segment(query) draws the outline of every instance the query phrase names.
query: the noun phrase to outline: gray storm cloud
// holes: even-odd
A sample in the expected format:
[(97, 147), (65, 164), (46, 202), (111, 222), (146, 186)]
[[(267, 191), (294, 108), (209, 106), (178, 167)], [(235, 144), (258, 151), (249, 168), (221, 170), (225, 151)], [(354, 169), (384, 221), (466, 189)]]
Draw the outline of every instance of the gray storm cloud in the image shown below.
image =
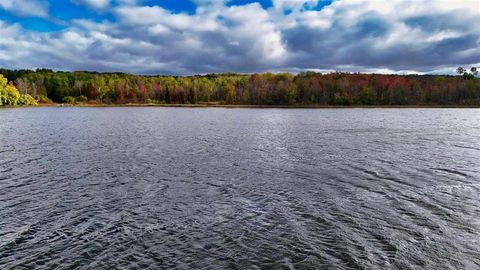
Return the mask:
[[(339, 0), (320, 10), (312, 10), (318, 1), (274, 1), (271, 8), (265, 9), (258, 3), (230, 7), (223, 1), (209, 1), (199, 5), (194, 14), (174, 13), (157, 6), (147, 6), (137, 1), (76, 1), (89, 7), (108, 9), (115, 19), (111, 21), (96, 22), (88, 18), (72, 20), (64, 30), (51, 33), (27, 31), (18, 24), (0, 21), (0, 60), (5, 68), (34, 68), (43, 67), (64, 70), (120, 71), (143, 74), (192, 74), (218, 72), (252, 72), (317, 69), (322, 70), (341, 70), (365, 72), (442, 72), (453, 72), (456, 65), (478, 65), (480, 61), (480, 28), (475, 24), (480, 12), (480, 1), (403, 1), (397, 0), (386, 2), (363, 0)], [(26, 13), (20, 9), (5, 5), (4, 9), (9, 12)], [(41, 6), (40, 2), (29, 0), (27, 4)], [(36, 16), (49, 16), (43, 13)]]

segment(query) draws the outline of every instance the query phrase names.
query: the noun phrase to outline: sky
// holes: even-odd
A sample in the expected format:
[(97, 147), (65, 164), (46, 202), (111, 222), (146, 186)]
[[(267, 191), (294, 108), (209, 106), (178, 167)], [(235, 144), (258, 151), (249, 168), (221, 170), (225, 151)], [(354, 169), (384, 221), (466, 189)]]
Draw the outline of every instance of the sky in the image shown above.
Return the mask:
[(251, 73), (262, 72), (299, 72), (309, 70), (324, 72), (332, 71), (376, 73), (419, 74), (452, 74), (458, 66), (480, 66), (480, 0), (265, 0), (259, 1), (241, 0), (0, 0), (0, 67), (14, 69), (47, 68), (66, 71), (83, 70), (106, 72), (125, 72), (137, 74), (163, 74), (184, 75), (231, 72)]

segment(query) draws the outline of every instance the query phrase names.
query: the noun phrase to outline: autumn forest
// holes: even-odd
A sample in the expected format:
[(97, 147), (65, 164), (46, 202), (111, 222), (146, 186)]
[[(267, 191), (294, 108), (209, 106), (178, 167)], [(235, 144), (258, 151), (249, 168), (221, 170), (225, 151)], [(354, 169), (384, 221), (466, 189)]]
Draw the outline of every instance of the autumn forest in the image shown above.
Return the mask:
[(480, 81), (476, 77), (476, 70), (472, 69), (472, 73), (465, 69), (457, 70), (460, 76), (408, 75), (392, 75), (345, 73), (338, 72), (325, 74), (310, 72), (295, 74), (284, 73), (244, 74), (215, 74), (191, 76), (143, 76), (119, 73), (73, 72), (55, 72), (47, 69), (27, 70), (12, 70), (0, 69), (0, 73), (9, 81), (8, 87), (18, 89), (19, 98), (31, 96), (39, 103), (102, 104), (175, 104), (238, 105), (397, 105), (459, 105), (480, 106)]

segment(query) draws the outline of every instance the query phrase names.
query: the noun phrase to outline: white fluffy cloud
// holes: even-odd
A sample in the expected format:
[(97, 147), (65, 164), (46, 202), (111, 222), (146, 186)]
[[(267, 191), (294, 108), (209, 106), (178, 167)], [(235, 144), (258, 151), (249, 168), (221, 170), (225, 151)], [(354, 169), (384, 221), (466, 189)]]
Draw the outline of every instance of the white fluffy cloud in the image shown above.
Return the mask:
[[(108, 10), (115, 17), (115, 21), (96, 22), (87, 18), (70, 22), (70, 26), (61, 32), (47, 33), (27, 32), (18, 25), (0, 22), (0, 61), (9, 68), (29, 68), (44, 67), (66, 70), (124, 71), (138, 73), (186, 74), (220, 72), (252, 72), (285, 70), (298, 71), (307, 69), (326, 70), (397, 72), (431, 72), (452, 70), (459, 65), (478, 65), (480, 61), (480, 29), (476, 24), (480, 11), (480, 1), (469, 0), (456, 3), (446, 0), (393, 0), (386, 2), (371, 0), (338, 0), (320, 10), (312, 9), (322, 0), (286, 1), (273, 1), (273, 7), (265, 9), (256, 3), (246, 5), (228, 6), (224, 0), (197, 1), (197, 10), (194, 14), (174, 13), (157, 6), (146, 6), (140, 1), (123, 0), (111, 2), (116, 4)], [(97, 9), (105, 9), (110, 5), (110, 1), (82, 0)]]
[(74, 2), (80, 4), (84, 4), (94, 9), (103, 9), (107, 8), (110, 4), (110, 0), (74, 0)]
[(0, 8), (12, 13), (17, 16), (24, 17), (37, 17), (48, 18), (48, 3), (44, 1), (30, 0), (20, 0), (22, 1), (14, 0), (0, 0)]

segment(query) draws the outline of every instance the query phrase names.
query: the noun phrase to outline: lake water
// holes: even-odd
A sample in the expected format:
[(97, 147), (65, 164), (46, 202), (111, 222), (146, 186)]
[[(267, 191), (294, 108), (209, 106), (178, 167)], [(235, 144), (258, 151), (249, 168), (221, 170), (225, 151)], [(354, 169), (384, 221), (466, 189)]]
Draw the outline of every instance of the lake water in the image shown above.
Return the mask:
[(360, 268), (423, 269), (480, 269), (480, 109), (277, 109), (171, 108), (16, 108), (0, 110), (0, 269), (101, 269), (108, 268), (133, 269), (137, 268), (220, 269), (356, 269)]

